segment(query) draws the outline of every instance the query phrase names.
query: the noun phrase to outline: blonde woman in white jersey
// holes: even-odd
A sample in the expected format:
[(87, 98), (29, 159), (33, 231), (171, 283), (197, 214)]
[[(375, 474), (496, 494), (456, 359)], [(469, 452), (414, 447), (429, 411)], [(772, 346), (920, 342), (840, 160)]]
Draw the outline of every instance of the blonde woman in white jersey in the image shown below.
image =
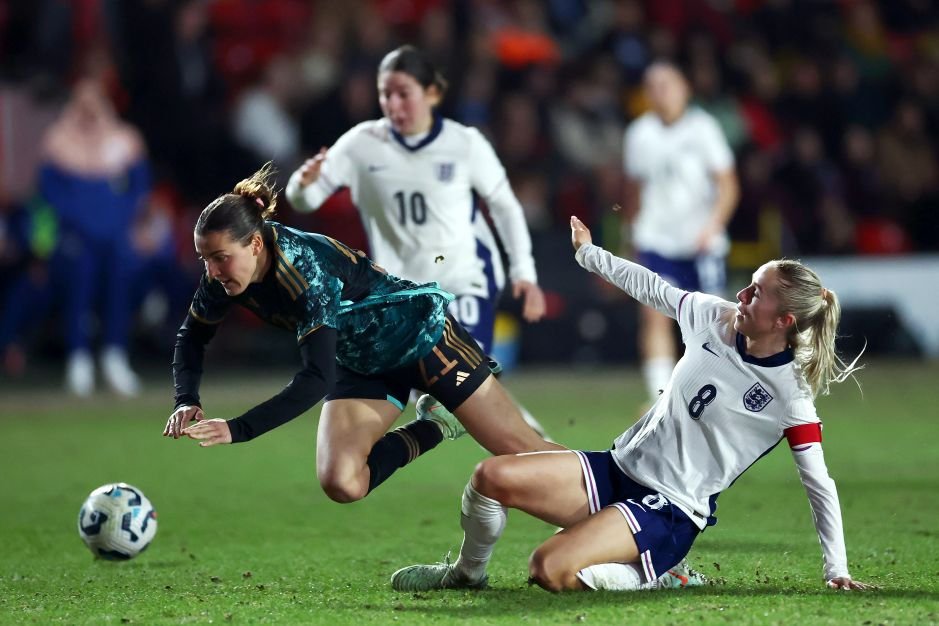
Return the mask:
[(834, 340), (841, 312), (836, 295), (822, 286), (814, 272), (794, 260), (771, 261), (754, 272), (752, 283), (737, 294), (737, 304), (703, 293), (678, 290), (641, 265), (616, 257), (591, 243), (590, 231), (575, 217), (570, 218), (577, 263), (678, 322), (687, 348), (661, 395), (644, 417), (615, 440), (613, 449), (603, 452), (566, 451), (493, 457), (481, 462), (464, 492), (462, 507), (463, 546), (455, 564), (409, 566), (392, 575), (393, 588), (404, 591), (486, 586), (485, 567), (506, 522), (507, 508), (517, 508), (564, 529), (535, 549), (529, 564), (531, 580), (549, 591), (598, 589), (629, 590), (684, 586), (701, 582), (701, 576), (680, 565), (698, 534), (715, 521), (716, 497), (749, 467), (782, 440), (787, 440), (808, 496), (823, 553), (825, 584), (834, 589), (865, 589), (868, 585), (854, 580), (849, 573), (837, 490), (825, 464), (814, 397), (855, 372), (857, 359), (847, 366), (834, 354)]
[[(725, 285), (725, 258), (729, 247), (725, 229), (735, 210), (739, 196), (739, 186), (735, 171), (733, 154), (715, 119), (699, 107), (689, 106), (690, 88), (680, 69), (668, 62), (655, 62), (645, 72), (645, 89), (652, 109), (635, 120), (627, 129), (624, 141), (624, 167), (626, 178), (625, 212), (631, 221), (632, 241), (637, 261), (679, 288), (721, 295)], [(671, 320), (653, 309), (643, 307), (639, 313), (638, 341), (643, 374), (650, 398), (653, 402), (667, 382), (676, 361), (677, 349)]]
[[(456, 296), (448, 311), (472, 334), (485, 353), (491, 352), (497, 299), (505, 280), (498, 250), (476, 203), (477, 196), (485, 201), (509, 257), (509, 273), (513, 296), (522, 300), (522, 317), (531, 323), (540, 320), (545, 311), (545, 300), (537, 280), (529, 233), (522, 208), (510, 187), (505, 170), (488, 141), (475, 129), (441, 117), (434, 110), (445, 94), (447, 82), (426, 57), (413, 46), (403, 46), (387, 54), (379, 65), (377, 80), (382, 119), (361, 123), (344, 134), (336, 143), (305, 162), (290, 178), (285, 194), (298, 211), (315, 211), (339, 188), (348, 187), (361, 216), (371, 249), (371, 257), (391, 274), (420, 283), (434, 281)], [(418, 413), (445, 410), (427, 395), (418, 401)], [(544, 429), (523, 409), (524, 418), (542, 435)]]

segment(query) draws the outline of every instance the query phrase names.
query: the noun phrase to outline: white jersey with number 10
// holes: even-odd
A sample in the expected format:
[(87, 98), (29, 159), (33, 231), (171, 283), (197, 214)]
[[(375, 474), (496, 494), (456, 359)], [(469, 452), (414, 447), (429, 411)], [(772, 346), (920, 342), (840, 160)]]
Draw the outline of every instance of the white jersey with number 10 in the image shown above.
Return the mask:
[(486, 227), (474, 204), (474, 191), (487, 203), (495, 225), (509, 255), (511, 280), (537, 281), (530, 239), (522, 208), (512, 192), (504, 169), (488, 141), (475, 129), (438, 116), (429, 134), (412, 146), (394, 131), (386, 119), (365, 122), (349, 130), (329, 149), (318, 181), (301, 189), (298, 172), (293, 173), (286, 194), (297, 211), (314, 210), (339, 188), (349, 186), (353, 201), (359, 209), (372, 250), (372, 258), (392, 274), (418, 282), (436, 281), (445, 289), (459, 295), (490, 296), (483, 262), (477, 255), (477, 233)]

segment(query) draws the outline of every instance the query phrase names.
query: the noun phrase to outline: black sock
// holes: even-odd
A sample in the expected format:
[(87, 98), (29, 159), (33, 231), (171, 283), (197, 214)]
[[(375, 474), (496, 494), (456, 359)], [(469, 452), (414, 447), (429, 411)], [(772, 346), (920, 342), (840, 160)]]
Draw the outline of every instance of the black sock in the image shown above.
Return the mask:
[(369, 493), (382, 483), (400, 468), (408, 464), (422, 454), (436, 447), (442, 441), (443, 436), (439, 427), (433, 422), (426, 420), (415, 420), (404, 426), (387, 433), (374, 445), (367, 459), (367, 464), (370, 470), (369, 485)]

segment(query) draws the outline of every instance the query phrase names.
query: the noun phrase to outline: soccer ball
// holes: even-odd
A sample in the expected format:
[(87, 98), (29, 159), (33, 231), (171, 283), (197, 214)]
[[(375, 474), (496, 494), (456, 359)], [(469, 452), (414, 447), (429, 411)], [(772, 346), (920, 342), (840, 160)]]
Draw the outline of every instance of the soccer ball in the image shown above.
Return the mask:
[(92, 491), (81, 507), (78, 519), (78, 530), (81, 538), (96, 557), (111, 560), (127, 560), (133, 558), (148, 547), (157, 532), (157, 512), (141, 490), (126, 483), (114, 483), (104, 485)]

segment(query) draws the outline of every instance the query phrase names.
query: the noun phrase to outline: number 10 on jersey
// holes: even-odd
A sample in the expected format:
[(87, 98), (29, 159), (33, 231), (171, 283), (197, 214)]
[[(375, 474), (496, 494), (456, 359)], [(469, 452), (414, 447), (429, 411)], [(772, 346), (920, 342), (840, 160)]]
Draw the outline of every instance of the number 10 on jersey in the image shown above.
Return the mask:
[(398, 214), (400, 225), (407, 225), (409, 214), (411, 222), (419, 225), (425, 223), (427, 216), (427, 209), (425, 199), (421, 192), (412, 192), (409, 197), (403, 190), (395, 193), (393, 197), (396, 201), (398, 206)]

